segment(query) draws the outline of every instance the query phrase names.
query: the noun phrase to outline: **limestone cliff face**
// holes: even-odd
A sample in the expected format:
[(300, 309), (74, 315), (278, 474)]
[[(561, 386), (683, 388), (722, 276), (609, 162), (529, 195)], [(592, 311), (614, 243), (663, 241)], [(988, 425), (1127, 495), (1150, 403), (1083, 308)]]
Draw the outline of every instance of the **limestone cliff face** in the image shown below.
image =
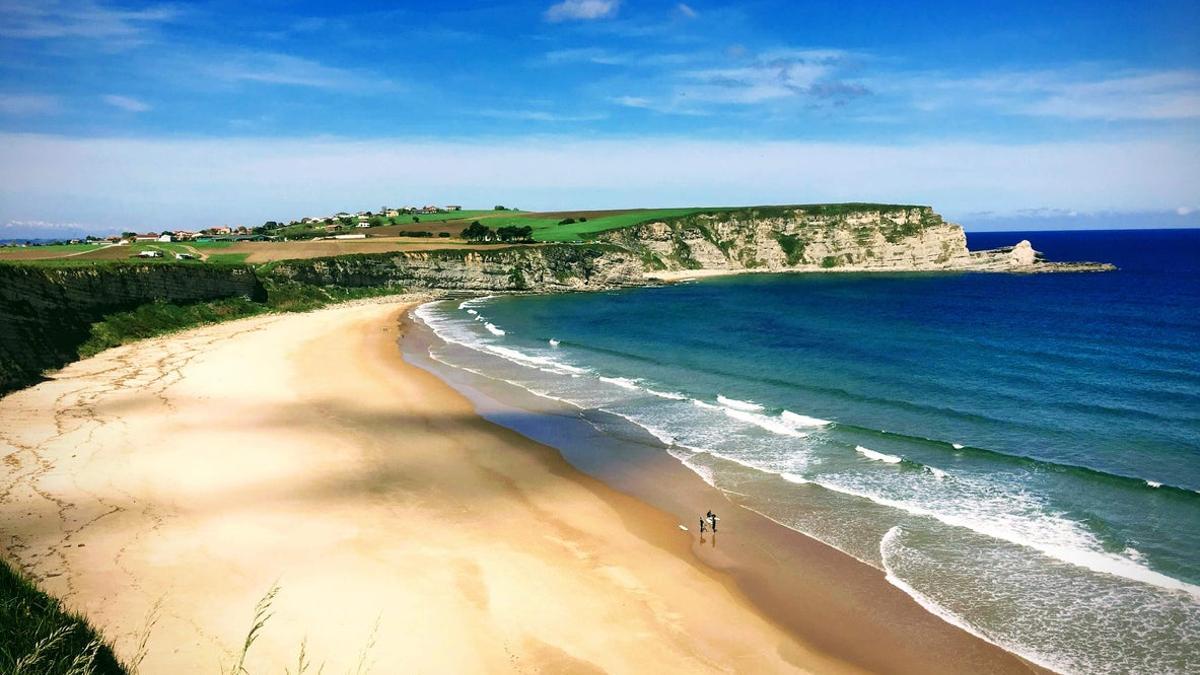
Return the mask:
[(545, 245), (476, 250), (453, 250), (353, 255), (327, 258), (281, 261), (265, 268), (262, 273), (278, 280), (347, 287), (388, 286), (408, 288), (429, 288), (480, 291), (560, 291), (593, 290), (643, 284), (642, 263), (635, 254), (612, 245)]
[(601, 238), (637, 252), (649, 270), (806, 271), (926, 271), (949, 270), (1008, 271), (1055, 271), (1067, 269), (1059, 265), (1041, 262), (1027, 241), (1013, 248), (992, 252), (969, 252), (962, 227), (945, 221), (928, 206), (831, 205), (807, 207), (764, 207), (702, 213), (601, 234)]

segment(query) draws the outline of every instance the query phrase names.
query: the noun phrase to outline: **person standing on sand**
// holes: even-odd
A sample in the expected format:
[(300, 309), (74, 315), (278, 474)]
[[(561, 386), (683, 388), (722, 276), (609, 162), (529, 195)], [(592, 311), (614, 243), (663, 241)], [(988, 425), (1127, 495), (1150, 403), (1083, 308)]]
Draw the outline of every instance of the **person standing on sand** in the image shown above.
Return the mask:
[(716, 514), (710, 511), (708, 513), (709, 520), (711, 524), (711, 528), (713, 533), (717, 533), (717, 524), (719, 520)]
[(701, 517), (699, 521), (700, 534), (701, 533), (702, 534), (706, 531), (705, 528), (705, 518)]

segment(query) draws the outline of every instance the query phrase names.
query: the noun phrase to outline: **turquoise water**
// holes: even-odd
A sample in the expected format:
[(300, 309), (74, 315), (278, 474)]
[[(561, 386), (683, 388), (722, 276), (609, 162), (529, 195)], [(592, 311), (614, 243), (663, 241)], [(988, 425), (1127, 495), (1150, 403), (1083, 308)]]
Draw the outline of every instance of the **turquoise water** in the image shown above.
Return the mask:
[(1200, 250), (1200, 231), (995, 234), (970, 236), (973, 249), (1012, 243), (1027, 236), (1051, 258), (1114, 261), (1122, 270), (1100, 275), (755, 275), (612, 293), (493, 298), (426, 305), (419, 314), (446, 343), (433, 349), (434, 358), (584, 409), (601, 409), (653, 433), (671, 455), (744, 506), (874, 565), (929, 610), (1031, 660), (1064, 672), (1199, 672), (1200, 652)]

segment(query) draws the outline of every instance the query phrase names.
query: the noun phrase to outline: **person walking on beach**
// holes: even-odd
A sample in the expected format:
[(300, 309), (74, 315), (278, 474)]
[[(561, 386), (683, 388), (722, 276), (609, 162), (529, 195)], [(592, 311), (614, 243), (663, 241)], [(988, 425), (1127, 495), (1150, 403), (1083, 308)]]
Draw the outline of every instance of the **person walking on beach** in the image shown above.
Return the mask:
[(706, 531), (705, 528), (706, 527), (705, 522), (705, 518), (701, 517), (699, 521), (699, 530), (701, 534), (701, 535)]
[(713, 533), (717, 533), (717, 524), (719, 519), (715, 513), (710, 510), (707, 515), (711, 524), (711, 528)]

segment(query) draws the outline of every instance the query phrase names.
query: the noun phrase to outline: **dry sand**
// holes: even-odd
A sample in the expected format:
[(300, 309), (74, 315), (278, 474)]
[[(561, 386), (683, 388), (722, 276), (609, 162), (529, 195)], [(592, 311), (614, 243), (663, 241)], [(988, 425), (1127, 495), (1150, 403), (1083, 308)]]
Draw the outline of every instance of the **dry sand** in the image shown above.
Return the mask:
[(0, 400), (0, 553), (91, 620), (129, 658), (156, 602), (162, 604), (142, 673), (214, 672), (232, 663), (257, 601), (276, 581), (280, 588), (271, 617), (248, 659), (249, 672), (277, 672), (294, 663), (305, 638), (309, 657), (332, 673), (353, 671), (362, 656), (375, 672), (552, 672), (851, 671), (850, 667), (810, 646), (756, 612), (726, 574), (709, 569), (691, 554), (692, 536), (679, 530), (676, 519), (575, 472), (555, 452), (478, 418), (467, 401), (431, 375), (403, 362), (395, 345), (402, 304), (396, 300), (293, 315), (252, 318), (115, 349), (65, 368), (51, 380)]

